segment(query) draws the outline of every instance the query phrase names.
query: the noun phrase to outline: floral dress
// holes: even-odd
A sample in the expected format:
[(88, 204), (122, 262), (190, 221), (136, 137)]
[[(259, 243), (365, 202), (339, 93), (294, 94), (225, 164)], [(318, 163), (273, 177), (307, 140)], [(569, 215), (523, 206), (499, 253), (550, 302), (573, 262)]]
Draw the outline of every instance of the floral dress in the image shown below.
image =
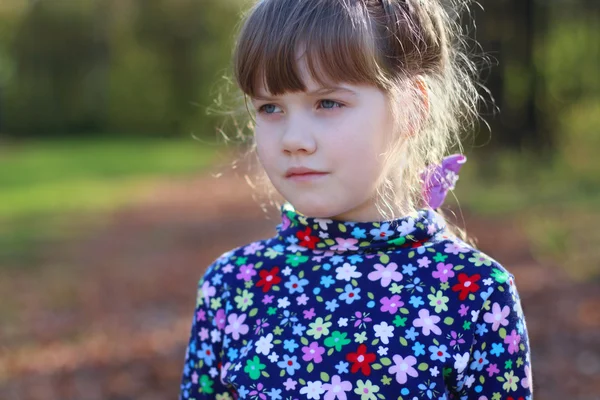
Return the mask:
[(296, 211), (289, 202), (281, 207), (281, 222), (274, 237), (237, 248), (222, 255), (210, 265), (200, 281), (180, 391), (180, 399), (308, 399), (341, 400), (442, 399), (515, 400), (532, 398), (532, 374), (527, 329), (513, 275), (497, 262), (449, 233), (442, 217), (429, 207), (410, 215), (386, 222), (346, 222), (307, 217)]

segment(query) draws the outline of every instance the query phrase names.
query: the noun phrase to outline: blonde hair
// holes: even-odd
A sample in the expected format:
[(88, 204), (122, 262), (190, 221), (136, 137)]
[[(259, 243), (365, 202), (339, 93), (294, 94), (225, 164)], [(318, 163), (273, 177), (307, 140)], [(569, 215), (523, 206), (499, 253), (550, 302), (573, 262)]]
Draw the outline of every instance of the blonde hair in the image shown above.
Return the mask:
[[(393, 144), (386, 156), (388, 168), (382, 185), (378, 190), (377, 206), (384, 220), (395, 218), (394, 211), (411, 212), (423, 206), (420, 173), (427, 165), (439, 163), (452, 147), (461, 149), (461, 134), (477, 121), (477, 105), (480, 97), (475, 79), (477, 70), (467, 54), (466, 37), (459, 23), (459, 17), (469, 4), (467, 0), (411, 0), (260, 0), (249, 10), (243, 21), (234, 50), (233, 66), (235, 82), (244, 95), (244, 100), (247, 108), (247, 96), (254, 97), (259, 86), (263, 86), (273, 95), (306, 90), (297, 64), (296, 53), (303, 49), (309, 73), (316, 82), (323, 85), (340, 82), (375, 85), (388, 95), (396, 127)], [(408, 136), (399, 134), (409, 130), (415, 133)], [(427, 95), (424, 102), (423, 84)], [(252, 142), (249, 151), (255, 150)]]

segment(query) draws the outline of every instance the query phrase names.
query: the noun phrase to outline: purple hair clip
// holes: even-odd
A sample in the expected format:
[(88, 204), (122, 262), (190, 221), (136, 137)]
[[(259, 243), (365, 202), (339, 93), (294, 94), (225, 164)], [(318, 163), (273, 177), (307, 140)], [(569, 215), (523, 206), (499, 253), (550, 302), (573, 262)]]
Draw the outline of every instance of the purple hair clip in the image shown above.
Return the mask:
[(429, 166), (425, 171), (421, 173), (423, 196), (428, 206), (434, 209), (440, 207), (443, 203), (449, 190), (454, 189), (456, 183), (459, 178), (458, 174), (463, 164), (466, 162), (467, 158), (461, 154), (454, 154), (445, 157), (440, 165)]

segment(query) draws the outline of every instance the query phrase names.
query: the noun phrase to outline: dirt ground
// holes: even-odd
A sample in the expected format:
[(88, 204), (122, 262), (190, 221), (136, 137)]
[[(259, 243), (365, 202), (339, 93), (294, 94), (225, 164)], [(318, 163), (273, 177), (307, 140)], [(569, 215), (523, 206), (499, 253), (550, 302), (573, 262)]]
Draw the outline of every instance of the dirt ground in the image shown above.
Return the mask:
[[(216, 179), (205, 176), (190, 180), (169, 181), (159, 185), (140, 202), (93, 223), (92, 229), (84, 217), (72, 222), (74, 227), (87, 227), (74, 241), (47, 245), (34, 268), (0, 267), (0, 400), (80, 400), (173, 399), (177, 397), (183, 358), (193, 311), (196, 283), (205, 267), (221, 253), (236, 246), (273, 235), (280, 216), (272, 212), (266, 216), (251, 196), (250, 190), (244, 181), (233, 176)], [(600, 283), (598, 279), (581, 282), (571, 281), (559, 266), (543, 265), (532, 256), (517, 217), (496, 219), (483, 218), (462, 210), (470, 236), (478, 238), (478, 247), (500, 261), (516, 276), (531, 341), (535, 400), (600, 400)]]

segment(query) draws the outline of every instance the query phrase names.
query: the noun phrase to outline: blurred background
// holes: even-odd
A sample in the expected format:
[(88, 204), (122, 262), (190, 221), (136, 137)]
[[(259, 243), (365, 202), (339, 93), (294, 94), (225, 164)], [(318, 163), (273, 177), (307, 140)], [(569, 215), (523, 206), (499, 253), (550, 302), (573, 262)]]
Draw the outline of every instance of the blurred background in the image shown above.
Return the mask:
[[(239, 154), (237, 147), (219, 138), (224, 118), (214, 111), (227, 106), (224, 90), (235, 29), (240, 12), (248, 7), (248, 0), (0, 0), (0, 399), (176, 399), (195, 299), (196, 284), (206, 266), (225, 250), (273, 235), (279, 216), (273, 209), (265, 215), (244, 178), (244, 168), (229, 167)], [(482, 72), (501, 112), (484, 107), (485, 123), (464, 145), (469, 158), (454, 195), (447, 203), (448, 214), (476, 240), (479, 247), (506, 266), (516, 277), (530, 333), (536, 399), (600, 399), (600, 15), (599, 0), (480, 0), (484, 10), (473, 8), (478, 28), (473, 34), (492, 61)], [(233, 125), (224, 133), (235, 137)]]

